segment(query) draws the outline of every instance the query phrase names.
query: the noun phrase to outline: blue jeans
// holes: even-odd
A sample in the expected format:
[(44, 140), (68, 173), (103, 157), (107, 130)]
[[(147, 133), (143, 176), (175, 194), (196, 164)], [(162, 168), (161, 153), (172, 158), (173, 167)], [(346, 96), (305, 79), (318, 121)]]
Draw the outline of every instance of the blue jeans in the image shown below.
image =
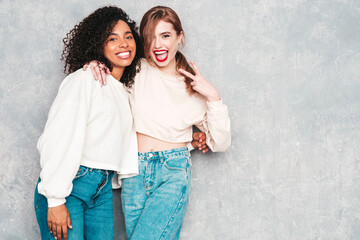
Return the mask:
[(142, 240), (165, 239), (167, 240), (179, 238), (181, 226), (188, 202), (190, 191), (191, 170), (190, 168), (191, 160), (189, 150), (185, 147), (166, 151), (139, 153), (139, 175), (129, 178), (123, 179), (121, 192), (122, 206), (125, 218), (125, 224), (128, 239), (135, 240)]
[[(112, 171), (94, 169), (80, 166), (76, 176), (73, 181), (73, 188), (71, 194), (66, 199), (66, 203), (65, 204), (70, 214), (72, 229), (68, 229), (68, 239), (71, 240), (89, 239), (100, 240), (104, 239), (109, 240), (113, 240), (114, 233), (113, 220), (112, 189), (111, 180), (114, 175)], [(41, 237), (42, 240), (55, 239), (53, 235), (48, 229), (47, 218), (48, 206), (46, 197), (38, 193), (38, 187), (36, 186), (34, 201), (35, 212), (40, 229)]]

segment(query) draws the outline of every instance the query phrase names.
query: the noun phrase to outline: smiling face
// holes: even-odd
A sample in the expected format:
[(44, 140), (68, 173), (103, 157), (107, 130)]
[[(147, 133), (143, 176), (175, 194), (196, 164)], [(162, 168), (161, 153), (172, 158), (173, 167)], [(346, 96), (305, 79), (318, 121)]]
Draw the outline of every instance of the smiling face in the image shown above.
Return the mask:
[(149, 54), (151, 58), (159, 69), (164, 72), (171, 75), (176, 75), (176, 62), (175, 57), (180, 41), (181, 43), (182, 33), (178, 34), (174, 29), (173, 24), (160, 20), (156, 26), (154, 32), (154, 36), (149, 50), (151, 54)]
[(107, 40), (107, 42), (104, 48), (104, 55), (109, 61), (112, 67), (111, 75), (119, 81), (125, 69), (125, 67), (129, 66), (132, 62), (136, 54), (136, 44), (133, 35), (129, 26), (123, 20), (119, 20), (113, 29)]

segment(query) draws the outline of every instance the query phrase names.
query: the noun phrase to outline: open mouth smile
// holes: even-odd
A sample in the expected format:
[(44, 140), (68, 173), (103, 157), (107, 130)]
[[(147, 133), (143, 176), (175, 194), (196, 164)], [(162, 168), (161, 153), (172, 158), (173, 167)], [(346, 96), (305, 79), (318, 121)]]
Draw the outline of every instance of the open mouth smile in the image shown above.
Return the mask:
[(167, 60), (168, 56), (168, 51), (166, 50), (155, 50), (154, 53), (155, 57), (158, 62), (163, 62)]
[(130, 58), (131, 54), (130, 51), (125, 52), (117, 53), (116, 56), (122, 59), (126, 59)]

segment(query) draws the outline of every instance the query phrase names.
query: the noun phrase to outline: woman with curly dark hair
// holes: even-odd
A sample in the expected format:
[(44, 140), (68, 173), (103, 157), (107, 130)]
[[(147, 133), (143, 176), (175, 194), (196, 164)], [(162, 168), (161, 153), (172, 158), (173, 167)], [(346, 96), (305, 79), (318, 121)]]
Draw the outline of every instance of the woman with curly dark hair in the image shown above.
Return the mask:
[[(62, 83), (50, 111), (44, 131), (38, 142), (38, 147), (40, 154), (41, 173), (35, 192), (34, 204), (42, 239), (113, 239), (112, 183), (119, 186), (118, 180), (137, 175), (138, 171), (136, 132), (133, 129), (133, 121), (128, 100), (128, 94), (125, 88), (132, 85), (137, 69), (140, 69), (140, 56), (142, 52), (139, 42), (139, 38), (134, 21), (130, 20), (127, 14), (118, 7), (109, 6), (98, 9), (83, 20), (70, 31), (64, 40), (65, 47), (62, 56), (65, 63), (64, 72), (69, 74)], [(96, 82), (90, 71), (79, 70), (84, 64), (93, 59), (99, 59), (109, 70), (110, 75), (106, 76), (108, 84), (102, 87)]]

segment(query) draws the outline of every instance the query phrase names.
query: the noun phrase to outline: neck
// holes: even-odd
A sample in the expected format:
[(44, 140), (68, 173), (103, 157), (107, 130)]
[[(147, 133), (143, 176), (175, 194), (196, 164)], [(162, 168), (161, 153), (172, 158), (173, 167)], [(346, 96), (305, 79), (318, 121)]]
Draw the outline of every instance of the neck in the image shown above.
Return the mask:
[(126, 68), (116, 68), (114, 66), (111, 72), (111, 74), (116, 80), (120, 81), (121, 78), (124, 72), (124, 69)]
[(168, 75), (175, 76), (177, 76), (178, 75), (176, 69), (176, 62), (175, 57), (167, 66), (163, 67), (161, 67), (157, 66), (158, 69)]

